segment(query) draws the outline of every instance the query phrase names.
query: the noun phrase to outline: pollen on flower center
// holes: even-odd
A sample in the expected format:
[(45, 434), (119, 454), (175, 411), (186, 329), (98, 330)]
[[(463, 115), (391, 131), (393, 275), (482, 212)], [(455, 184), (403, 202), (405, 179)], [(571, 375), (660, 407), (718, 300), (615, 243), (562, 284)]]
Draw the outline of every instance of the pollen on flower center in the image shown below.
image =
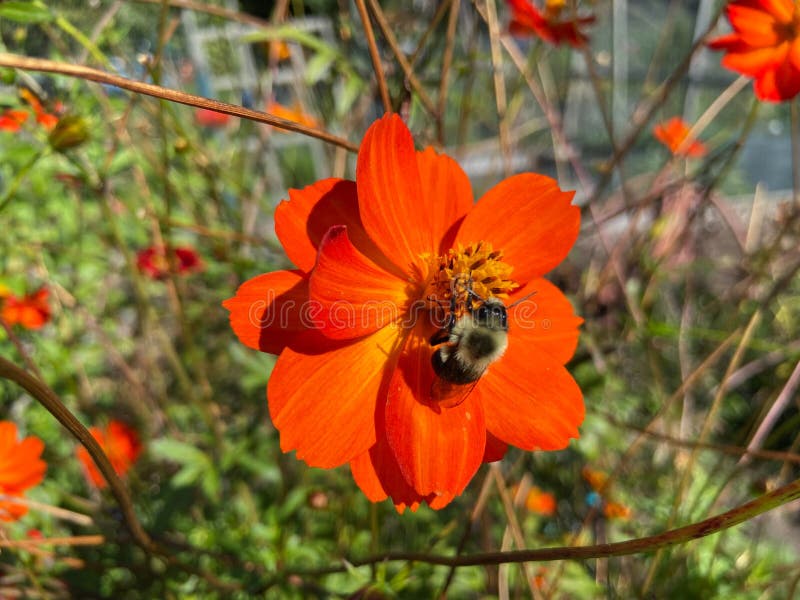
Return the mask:
[(490, 243), (482, 241), (464, 246), (459, 244), (442, 255), (431, 259), (431, 275), (426, 291), (425, 298), (441, 307), (453, 312), (456, 318), (474, 309), (483, 301), (491, 297), (504, 298), (520, 285), (510, 278), (513, 267), (504, 261), (502, 250), (494, 250)]
[(545, 0), (545, 12), (546, 16), (550, 19), (558, 17), (564, 8), (566, 4), (566, 0)]

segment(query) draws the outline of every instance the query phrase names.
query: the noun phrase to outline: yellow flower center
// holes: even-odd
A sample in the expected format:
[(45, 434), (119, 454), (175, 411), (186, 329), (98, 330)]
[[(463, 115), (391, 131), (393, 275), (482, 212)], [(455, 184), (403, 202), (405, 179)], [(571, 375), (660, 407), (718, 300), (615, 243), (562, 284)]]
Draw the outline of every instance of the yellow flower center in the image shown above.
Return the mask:
[(545, 0), (545, 8), (546, 18), (551, 19), (558, 17), (562, 11), (566, 6), (566, 0)]
[(452, 313), (456, 318), (474, 309), (484, 301), (491, 297), (506, 298), (510, 292), (520, 286), (509, 277), (513, 267), (503, 261), (503, 254), (501, 250), (494, 250), (490, 243), (482, 241), (465, 246), (459, 245), (441, 256), (431, 258), (430, 278), (426, 289), (425, 298), (447, 311)]

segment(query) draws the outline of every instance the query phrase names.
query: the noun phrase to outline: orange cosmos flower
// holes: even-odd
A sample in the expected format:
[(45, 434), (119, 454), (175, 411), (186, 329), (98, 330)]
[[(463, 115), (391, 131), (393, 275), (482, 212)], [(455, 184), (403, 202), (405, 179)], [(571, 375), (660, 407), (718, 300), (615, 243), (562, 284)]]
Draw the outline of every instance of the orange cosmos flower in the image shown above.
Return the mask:
[[(137, 252), (137, 267), (142, 273), (151, 278), (157, 280), (165, 279), (170, 271), (170, 266), (165, 249), (161, 246), (151, 246)], [(190, 247), (175, 247), (171, 252), (177, 274), (186, 274), (203, 270), (203, 264), (198, 253)]]
[(550, 516), (554, 514), (556, 510), (557, 503), (554, 495), (543, 491), (539, 487), (533, 486), (526, 497), (525, 506), (530, 511), (545, 516)]
[[(89, 432), (105, 452), (115, 471), (120, 477), (124, 476), (137, 459), (141, 451), (141, 445), (137, 432), (120, 421), (112, 420), (104, 430), (94, 427), (90, 428)], [(106, 486), (106, 482), (87, 450), (83, 446), (79, 446), (76, 451), (77, 456), (83, 466), (88, 481), (101, 489)]]
[[(313, 128), (318, 126), (317, 120), (311, 115), (303, 111), (299, 103), (296, 103), (292, 109), (272, 100), (266, 107), (266, 111), (274, 116), (291, 121), (295, 122), (302, 125)], [(278, 128), (278, 131), (282, 132), (284, 131)]]
[(565, 6), (565, 0), (546, 0), (544, 14), (528, 0), (507, 0), (512, 12), (512, 17), (509, 26), (509, 30), (512, 35), (525, 36), (536, 36), (551, 44), (558, 45), (565, 42), (574, 47), (583, 47), (588, 41), (588, 37), (579, 29), (596, 21), (594, 16), (576, 17), (564, 20), (560, 18)]
[[(268, 385), (269, 410), (284, 452), (292, 451), (312, 467), (330, 468), (349, 463), (354, 479), (372, 502), (391, 497), (399, 510), (425, 502), (440, 509), (461, 493), (482, 463), (501, 459), (510, 444), (526, 450), (553, 450), (565, 448), (585, 416), (581, 391), (563, 365), (573, 356), (581, 321), (559, 289), (541, 277), (564, 259), (579, 234), (579, 209), (571, 204), (573, 193), (561, 191), (553, 179), (531, 173), (516, 175), (494, 186), (474, 205), (470, 181), (455, 161), (430, 149), (415, 151), (410, 131), (396, 114), (377, 120), (366, 133), (358, 154), (355, 182), (330, 178), (289, 194), (275, 212), (276, 233), (297, 269), (262, 274), (244, 283), (225, 303), (234, 331), (245, 345), (279, 356)], [(451, 355), (475, 368), (472, 384), (457, 385), (441, 360)], [(470, 336), (480, 322), (491, 321), (471, 341), (460, 346), (454, 338)], [(507, 334), (497, 332), (507, 320)], [(487, 343), (493, 353), (488, 360), (485, 352)]]
[(712, 49), (727, 51), (721, 64), (731, 70), (755, 78), (755, 94), (759, 99), (774, 102), (791, 99), (800, 92), (800, 7), (796, 0), (734, 0), (727, 5), (726, 12), (734, 32), (711, 41), (709, 45)]
[(38, 329), (45, 325), (51, 318), (51, 312), (48, 302), (49, 290), (43, 287), (33, 293), (20, 298), (10, 294), (4, 295), (0, 293), (0, 297), (3, 301), (0, 310), (0, 318), (10, 325), (18, 324), (27, 329)]
[(27, 112), (22, 110), (7, 109), (0, 114), (0, 131), (18, 132), (29, 116)]
[[(47, 465), (40, 457), (44, 448), (42, 441), (34, 436), (30, 436), (21, 441), (17, 441), (17, 427), (13, 422), (5, 421), (0, 421), (0, 495), (22, 497), (26, 490), (37, 485), (42, 481)], [(0, 500), (0, 521), (15, 521), (27, 513), (27, 506), (6, 500)]]
[(653, 133), (657, 140), (666, 146), (673, 154), (694, 157), (700, 157), (707, 154), (707, 147), (701, 142), (693, 139), (681, 148), (689, 133), (690, 129), (687, 123), (679, 117), (674, 117), (665, 122), (657, 124), (653, 129)]

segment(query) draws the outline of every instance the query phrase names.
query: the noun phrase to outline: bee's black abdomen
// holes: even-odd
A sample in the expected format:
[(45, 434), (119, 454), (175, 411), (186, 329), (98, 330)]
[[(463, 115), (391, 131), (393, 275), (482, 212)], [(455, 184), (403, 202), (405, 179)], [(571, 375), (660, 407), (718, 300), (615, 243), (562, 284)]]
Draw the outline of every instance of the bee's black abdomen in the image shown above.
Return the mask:
[(478, 380), (482, 373), (467, 369), (451, 354), (445, 360), (440, 349), (434, 352), (432, 356), (432, 366), (435, 373), (438, 377), (451, 383), (458, 384), (464, 384), (471, 383)]

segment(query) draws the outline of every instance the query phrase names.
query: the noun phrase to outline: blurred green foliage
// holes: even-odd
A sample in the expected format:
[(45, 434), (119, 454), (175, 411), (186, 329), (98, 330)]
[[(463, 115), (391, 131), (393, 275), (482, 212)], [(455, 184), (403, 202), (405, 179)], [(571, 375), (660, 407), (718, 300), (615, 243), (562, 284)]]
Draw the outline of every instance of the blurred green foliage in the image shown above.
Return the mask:
[[(287, 190), (333, 175), (353, 176), (353, 157), (304, 137), (233, 119), (218, 129), (198, 126), (192, 109), (73, 79), (3, 70), (0, 104), (25, 108), (16, 91), (22, 86), (40, 87), (47, 105), (87, 124), (87, 139), (54, 149), (47, 132), (31, 118), (19, 132), (0, 131), (0, 282), (19, 295), (47, 285), (55, 316), (42, 331), (0, 331), (0, 354), (20, 364), (29, 359), (70, 410), (87, 426), (118, 418), (137, 426), (146, 450), (126, 480), (145, 529), (177, 558), (176, 563), (147, 555), (132, 542), (113, 497), (88, 486), (75, 455), (76, 444), (44, 409), (10, 382), (0, 381), (0, 415), (46, 442), (47, 478), (29, 498), (92, 517), (90, 527), (34, 509), (21, 521), (3, 526), (4, 538), (22, 540), (33, 527), (49, 538), (102, 533), (100, 546), (57, 547), (46, 558), (18, 548), (0, 555), (0, 595), (17, 588), (32, 598), (252, 598), (436, 597), (448, 578), (448, 569), (419, 562), (394, 562), (354, 568), (347, 560), (394, 550), (442, 554), (511, 548), (508, 519), (496, 489), (474, 524), (469, 521), (487, 472), (481, 471), (462, 497), (442, 511), (396, 512), (388, 502), (372, 506), (357, 489), (347, 469), (314, 470), (281, 453), (263, 393), (275, 358), (242, 347), (231, 332), (221, 303), (251, 276), (289, 266), (272, 232), (272, 212)], [(760, 230), (754, 231), (752, 171), (736, 155), (739, 136), (770, 131), (771, 122), (790, 123), (789, 106), (760, 106), (751, 130), (744, 126), (754, 100), (748, 88), (727, 105), (704, 134), (713, 154), (688, 167), (693, 202), (670, 209), (671, 187), (636, 209), (667, 168), (667, 152), (644, 131), (607, 192), (585, 211), (585, 232), (570, 260), (551, 276), (570, 294), (585, 323), (581, 346), (570, 367), (586, 395), (587, 415), (580, 440), (560, 453), (509, 452), (501, 467), (509, 487), (531, 481), (557, 498), (557, 513), (549, 518), (516, 508), (527, 548), (598, 543), (642, 536), (708, 517), (797, 476), (798, 462), (756, 459), (741, 465), (735, 449), (745, 447), (799, 360), (798, 210), (769, 204)], [(98, 2), (90, 17), (84, 2), (7, 1), (0, 3), (0, 50), (70, 62), (80, 55), (92, 65), (192, 92), (202, 92), (201, 77), (235, 72), (235, 48), (285, 38), (299, 63), (264, 70), (295, 69), (292, 84), (260, 81), (255, 90), (300, 98), (326, 129), (356, 141), (381, 110), (360, 21), (349, 3), (291, 1), (292, 14), (330, 18), (333, 40), (310, 35), (293, 21), (212, 46), (208, 73), (191, 64), (177, 9), (160, 22), (157, 4)], [(679, 598), (783, 598), (798, 587), (797, 515), (764, 519), (655, 555), (544, 564), (540, 589), (518, 565), (458, 568), (446, 592), (451, 598), (520, 597), (630, 597)], [(476, 164), (498, 154), (498, 123), (486, 26), (463, 2), (442, 125), (449, 153), (477, 155)], [(692, 40), (696, 2), (632, 4), (631, 59), (628, 106), (670, 75)], [(571, 90), (588, 79), (573, 76), (580, 54), (520, 41), (553, 103), (568, 116), (564, 127), (596, 180), (613, 151), (596, 96), (570, 112)], [(578, 186), (552, 147), (552, 133), (518, 71), (505, 68), (515, 154), (526, 168), (561, 176), (563, 188)], [(151, 281), (137, 269), (136, 252), (154, 244), (194, 247), (203, 259), (203, 272)], [(722, 394), (718, 417), (681, 490), (692, 450), (745, 327), (756, 310), (762, 314), (739, 365), (763, 364)], [(435, 123), (409, 92), (403, 73), (384, 46), (390, 90), (423, 145), (436, 140)], [(609, 2), (580, 3), (599, 15), (592, 39), (602, 103), (614, 93), (607, 54), (612, 51)], [(633, 512), (628, 520), (606, 519), (589, 502), (593, 491), (580, 474), (585, 466), (620, 475), (602, 502), (620, 502)], [(419, 55), (415, 71), (430, 94), (438, 90), (447, 19), (442, 20)], [(434, 16), (433, 2), (418, 13), (395, 1), (384, 7), (410, 55), (419, 32)], [(797, 455), (800, 408), (789, 405), (762, 447)], [(592, 213), (620, 205), (624, 219), (607, 250)], [(697, 106), (707, 107), (732, 77), (719, 70), (695, 86)], [(689, 391), (675, 395), (681, 383), (735, 331), (732, 345), (698, 375)], [(658, 109), (655, 120), (682, 113), (688, 79)], [(478, 194), (503, 177), (500, 162), (472, 176)], [(226, 20), (201, 13), (199, 26), (222, 26)], [(655, 436), (637, 436), (663, 410)], [(157, 33), (173, 31), (159, 57)], [(736, 226), (755, 242), (743, 250)], [(747, 194), (744, 203), (728, 201), (731, 194)], [(679, 241), (665, 241), (678, 226)]]

